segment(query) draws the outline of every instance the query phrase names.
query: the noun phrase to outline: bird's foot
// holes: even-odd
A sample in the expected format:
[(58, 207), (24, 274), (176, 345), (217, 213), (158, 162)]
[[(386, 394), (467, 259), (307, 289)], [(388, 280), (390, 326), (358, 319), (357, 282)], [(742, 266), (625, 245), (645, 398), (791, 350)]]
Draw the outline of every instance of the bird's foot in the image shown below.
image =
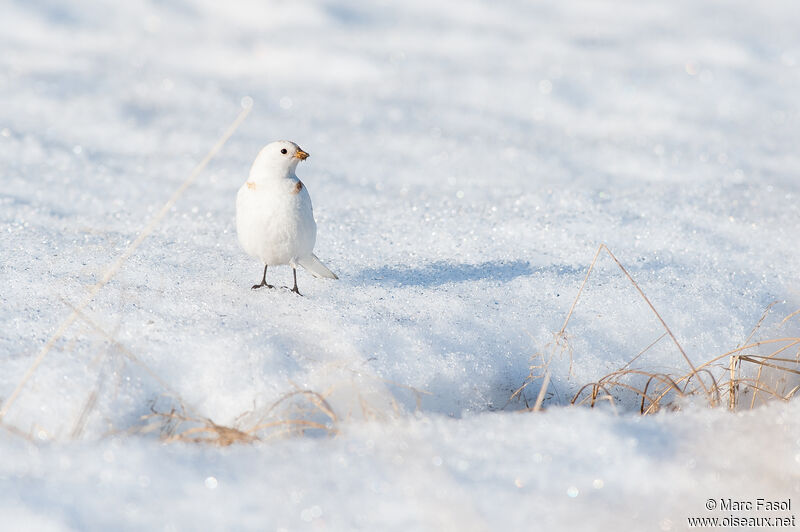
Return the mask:
[(266, 283), (260, 283), (262, 284), (257, 284), (252, 286), (251, 289), (254, 290), (259, 289), (263, 287), (270, 289), (274, 288), (274, 286)]
[(283, 286), (281, 287), (295, 293), (300, 296), (302, 296), (304, 295), (300, 293), (298, 288), (296, 286), (292, 288), (290, 288), (287, 286)]

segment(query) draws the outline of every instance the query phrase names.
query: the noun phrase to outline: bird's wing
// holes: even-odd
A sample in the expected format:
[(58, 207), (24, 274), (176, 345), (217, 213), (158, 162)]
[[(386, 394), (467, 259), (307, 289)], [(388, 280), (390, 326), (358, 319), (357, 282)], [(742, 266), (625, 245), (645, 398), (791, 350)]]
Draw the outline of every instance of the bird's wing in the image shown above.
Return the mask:
[(297, 263), (302, 266), (316, 277), (323, 277), (333, 279), (338, 279), (338, 277), (332, 272), (313, 254), (309, 256), (297, 259)]

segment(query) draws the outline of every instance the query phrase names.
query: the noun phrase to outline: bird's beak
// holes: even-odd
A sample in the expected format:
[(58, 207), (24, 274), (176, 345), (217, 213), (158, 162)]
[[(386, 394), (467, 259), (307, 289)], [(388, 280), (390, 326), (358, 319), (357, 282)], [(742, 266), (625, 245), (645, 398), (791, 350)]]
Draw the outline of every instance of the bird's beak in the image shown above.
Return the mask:
[(309, 154), (303, 150), (302, 149), (298, 149), (295, 155), (295, 157), (301, 160), (304, 160), (309, 157)]

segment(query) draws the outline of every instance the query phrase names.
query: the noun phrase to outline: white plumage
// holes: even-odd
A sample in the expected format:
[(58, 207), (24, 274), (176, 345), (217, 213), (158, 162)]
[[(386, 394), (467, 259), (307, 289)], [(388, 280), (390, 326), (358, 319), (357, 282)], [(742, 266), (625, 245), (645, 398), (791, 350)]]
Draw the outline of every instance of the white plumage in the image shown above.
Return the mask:
[(236, 206), (236, 223), (238, 238), (242, 247), (248, 254), (261, 260), (265, 267), (261, 283), (252, 288), (273, 287), (266, 283), (267, 266), (288, 264), (293, 267), (294, 281), (293, 291), (298, 292), (296, 278), (296, 268), (299, 264), (317, 277), (337, 278), (313, 253), (316, 236), (316, 227), (310, 195), (295, 173), (297, 164), (309, 156), (296, 144), (289, 141), (275, 141), (262, 148), (253, 163), (247, 180), (238, 191)]

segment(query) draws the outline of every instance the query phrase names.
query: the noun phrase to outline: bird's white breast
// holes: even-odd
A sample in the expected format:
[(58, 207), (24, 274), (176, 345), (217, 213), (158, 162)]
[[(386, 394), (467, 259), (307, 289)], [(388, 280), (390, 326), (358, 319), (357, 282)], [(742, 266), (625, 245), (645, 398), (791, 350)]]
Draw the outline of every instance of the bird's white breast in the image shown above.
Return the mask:
[(236, 224), (239, 241), (245, 251), (268, 265), (293, 264), (296, 258), (309, 256), (313, 251), (316, 235), (316, 224), (314, 220), (311, 199), (305, 187), (294, 175), (265, 183), (248, 181), (239, 189), (236, 205)]

